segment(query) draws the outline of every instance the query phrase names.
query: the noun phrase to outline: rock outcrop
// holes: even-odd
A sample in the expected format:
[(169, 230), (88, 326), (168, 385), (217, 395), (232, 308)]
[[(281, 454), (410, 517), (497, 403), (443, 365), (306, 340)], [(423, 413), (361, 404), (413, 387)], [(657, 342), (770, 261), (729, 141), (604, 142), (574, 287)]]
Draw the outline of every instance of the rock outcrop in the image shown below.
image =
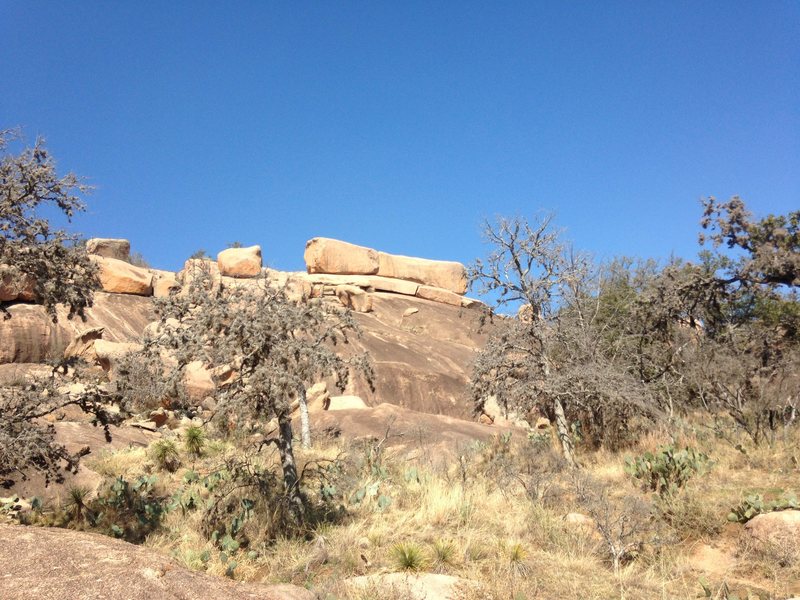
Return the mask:
[(103, 291), (111, 293), (149, 296), (153, 295), (153, 274), (145, 268), (134, 266), (122, 260), (95, 255), (91, 255), (92, 260), (98, 265), (99, 269), (98, 275)]
[(0, 550), (7, 558), (0, 579), (0, 597), (21, 600), (39, 600), (44, 598), (123, 600), (183, 599), (188, 598), (223, 598), (231, 600), (314, 600), (315, 594), (297, 586), (285, 584), (270, 585), (241, 583), (188, 570), (172, 559), (147, 548), (104, 536), (64, 529), (0, 525)]
[(255, 245), (256, 246), (237, 248), (229, 248), (220, 252), (217, 258), (217, 263), (219, 270), (222, 275), (236, 278), (250, 278), (258, 276), (261, 272), (262, 264), (261, 246)]
[(91, 328), (103, 328), (102, 339), (114, 342), (139, 342), (146, 325), (155, 319), (155, 311), (150, 298), (131, 295), (96, 292), (94, 298), (94, 305), (85, 311), (86, 321), (77, 318), (67, 319), (68, 310), (60, 305), (57, 309), (58, 320), (55, 324), (42, 305), (18, 304), (8, 306), (11, 319), (0, 319), (0, 363), (37, 363), (60, 358), (76, 336)]
[(466, 268), (457, 262), (424, 259), (390, 254), (328, 238), (314, 238), (306, 243), (305, 259), (308, 275), (306, 279), (312, 286), (312, 296), (326, 295), (325, 286), (351, 285), (359, 287), (368, 292), (381, 291), (413, 296), (454, 306), (465, 306), (462, 297), (467, 288)]
[(130, 262), (130, 242), (125, 239), (97, 238), (92, 238), (87, 241), (86, 246), (87, 254), (94, 255)]

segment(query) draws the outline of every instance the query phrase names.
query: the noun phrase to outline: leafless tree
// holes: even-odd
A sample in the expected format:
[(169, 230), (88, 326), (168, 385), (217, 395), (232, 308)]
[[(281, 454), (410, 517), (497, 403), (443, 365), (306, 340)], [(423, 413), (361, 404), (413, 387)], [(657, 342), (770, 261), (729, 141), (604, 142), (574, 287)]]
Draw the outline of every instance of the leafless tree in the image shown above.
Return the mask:
[(505, 406), (523, 411), (538, 407), (554, 421), (565, 459), (574, 466), (574, 436), (571, 425), (587, 424), (608, 443), (614, 443), (615, 436), (624, 432), (634, 414), (646, 414), (652, 405), (646, 388), (633, 375), (616, 350), (617, 338), (609, 333), (613, 320), (608, 318), (609, 307), (605, 294), (609, 280), (587, 255), (576, 251), (561, 241), (561, 233), (552, 227), (552, 217), (546, 214), (531, 225), (523, 218), (499, 219), (495, 224), (485, 223), (484, 234), (493, 249), (486, 261), (478, 260), (469, 268), (469, 277), (480, 293), (497, 295), (497, 307), (521, 304), (524, 308), (519, 318), (501, 320), (496, 333), (476, 360), (471, 386), (478, 410), (489, 395), (495, 395)]

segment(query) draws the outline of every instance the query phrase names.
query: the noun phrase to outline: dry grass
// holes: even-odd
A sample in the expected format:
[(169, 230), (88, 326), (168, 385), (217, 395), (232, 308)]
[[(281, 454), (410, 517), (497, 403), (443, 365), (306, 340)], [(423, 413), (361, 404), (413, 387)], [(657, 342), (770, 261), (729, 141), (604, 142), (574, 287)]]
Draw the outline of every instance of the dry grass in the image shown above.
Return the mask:
[[(532, 503), (521, 484), (512, 479), (502, 479), (485, 455), (487, 448), (465, 453), (464, 461), (444, 467), (421, 454), (413, 455), (385, 452), (380, 461), (386, 474), (377, 476), (367, 469), (362, 448), (346, 448), (333, 442), (298, 454), (300, 466), (345, 455), (349, 476), (338, 483), (354, 489), (379, 480), (380, 493), (391, 498), (391, 504), (381, 508), (375, 499), (355, 504), (346, 502), (347, 516), (340, 522), (320, 526), (305, 539), (282, 539), (236, 552), (235, 579), (293, 583), (313, 588), (324, 598), (409, 598), (400, 590), (351, 589), (343, 582), (350, 577), (399, 571), (397, 547), (415, 547), (422, 556), (423, 569), (480, 583), (480, 591), (464, 590), (461, 599), (570, 598), (612, 598), (639, 599), (696, 597), (702, 591), (698, 579), (704, 575), (716, 594), (724, 586), (777, 598), (800, 592), (794, 582), (800, 580), (800, 565), (755, 551), (738, 541), (742, 526), (725, 522), (728, 510), (747, 493), (797, 489), (798, 471), (790, 457), (800, 455), (798, 437), (781, 441), (772, 448), (749, 449), (747, 455), (703, 429), (685, 428), (675, 440), (658, 431), (644, 437), (637, 448), (621, 454), (599, 452), (583, 457), (584, 470), (600, 485), (608, 486), (610, 503), (633, 497), (653, 502), (623, 474), (624, 458), (671, 442), (698, 447), (715, 461), (710, 471), (692, 480), (671, 503), (669, 517), (656, 509), (641, 537), (646, 543), (635, 559), (627, 561), (615, 575), (604, 543), (594, 531), (578, 528), (562, 519), (567, 512), (586, 512), (570, 490), (569, 474), (560, 471), (550, 474), (562, 489), (554, 502)], [(219, 550), (202, 536), (199, 511), (171, 511), (161, 532), (150, 536), (146, 544), (174, 556), (187, 567), (225, 576), (227, 566), (219, 560)], [(107, 475), (124, 474), (127, 478), (155, 470), (145, 449), (123, 451), (95, 459), (92, 467)], [(722, 548), (736, 565), (727, 571), (698, 570), (692, 555), (703, 543)], [(230, 446), (211, 444), (192, 467), (202, 474), (210, 471), (226, 453), (235, 452)], [(160, 486), (180, 486), (186, 467), (173, 474), (159, 473)], [(325, 560), (319, 560), (319, 547), (324, 547)]]

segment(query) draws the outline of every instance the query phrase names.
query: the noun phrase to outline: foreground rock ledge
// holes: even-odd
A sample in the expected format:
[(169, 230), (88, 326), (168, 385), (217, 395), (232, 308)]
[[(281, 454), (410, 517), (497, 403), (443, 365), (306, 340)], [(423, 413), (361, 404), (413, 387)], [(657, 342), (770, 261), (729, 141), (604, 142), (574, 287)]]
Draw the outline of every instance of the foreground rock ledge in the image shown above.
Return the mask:
[(81, 600), (132, 600), (222, 598), (236, 600), (313, 600), (316, 596), (307, 590), (293, 585), (266, 585), (238, 583), (185, 569), (176, 562), (149, 549), (99, 535), (66, 530), (0, 524), (0, 551), (6, 559), (0, 574), (0, 598), (23, 600), (58, 598)]

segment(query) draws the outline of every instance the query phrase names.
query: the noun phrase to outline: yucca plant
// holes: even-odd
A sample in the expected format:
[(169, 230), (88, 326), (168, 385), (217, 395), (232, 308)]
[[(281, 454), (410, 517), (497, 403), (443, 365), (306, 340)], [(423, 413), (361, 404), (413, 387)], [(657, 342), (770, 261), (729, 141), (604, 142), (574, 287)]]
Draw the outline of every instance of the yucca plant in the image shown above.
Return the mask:
[(90, 493), (90, 489), (84, 486), (77, 485), (75, 486), (70, 486), (67, 491), (67, 501), (65, 507), (71, 521), (76, 522), (81, 521), (88, 511), (87, 500)]
[(420, 547), (413, 543), (409, 542), (395, 544), (392, 548), (391, 552), (393, 560), (398, 569), (405, 571), (418, 571), (423, 569), (426, 563), (424, 555)]
[(527, 552), (521, 543), (517, 542), (510, 545), (507, 549), (507, 557), (511, 570), (515, 572), (523, 573), (527, 570), (526, 565)]
[(456, 551), (456, 546), (452, 541), (446, 540), (436, 540), (432, 546), (433, 563), (435, 568), (440, 569), (453, 565)]
[(194, 457), (198, 457), (202, 454), (206, 441), (206, 434), (202, 427), (196, 426), (191, 426), (186, 429), (184, 436), (184, 445), (187, 453)]
[(171, 440), (159, 440), (154, 443), (151, 448), (151, 455), (153, 460), (160, 470), (165, 470), (171, 472), (175, 472), (180, 465), (180, 458), (175, 443)]

